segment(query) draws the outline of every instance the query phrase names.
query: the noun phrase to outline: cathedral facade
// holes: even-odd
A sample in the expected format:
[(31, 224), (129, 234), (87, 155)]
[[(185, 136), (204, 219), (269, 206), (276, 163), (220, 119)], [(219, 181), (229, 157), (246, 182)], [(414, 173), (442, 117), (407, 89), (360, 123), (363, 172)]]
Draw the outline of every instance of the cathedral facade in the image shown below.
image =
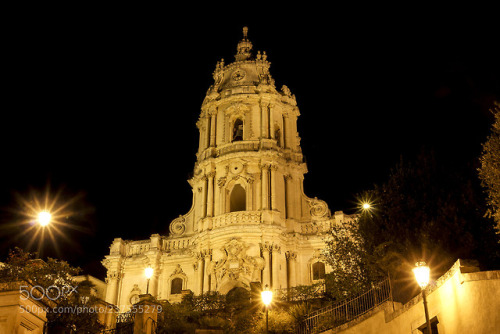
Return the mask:
[[(301, 285), (308, 285), (322, 280), (329, 269), (322, 258), (321, 251), (325, 247), (324, 236), (333, 224), (350, 217), (338, 211), (333, 216), (324, 201), (306, 196), (303, 187), (304, 176), (307, 172), (301, 149), (296, 120), (300, 116), (295, 97), (285, 85), (279, 92), (269, 71), (270, 65), (265, 52), (255, 52), (244, 27), (243, 38), (238, 44), (234, 62), (226, 64), (223, 59), (217, 63), (213, 76), (214, 80), (205, 97), (197, 124), (199, 131), (199, 148), (192, 178), (188, 180), (193, 192), (191, 209), (171, 222), (168, 235), (153, 234), (148, 240), (130, 241), (115, 238), (110, 248), (110, 253), (102, 262), (107, 270), (106, 301), (126, 311), (146, 290), (159, 300), (181, 301), (182, 291), (191, 290), (197, 295), (215, 291), (225, 294), (237, 287), (249, 289), (252, 282), (275, 289), (283, 289)], [(143, 273), (147, 267), (153, 268), (153, 276), (148, 280)]]

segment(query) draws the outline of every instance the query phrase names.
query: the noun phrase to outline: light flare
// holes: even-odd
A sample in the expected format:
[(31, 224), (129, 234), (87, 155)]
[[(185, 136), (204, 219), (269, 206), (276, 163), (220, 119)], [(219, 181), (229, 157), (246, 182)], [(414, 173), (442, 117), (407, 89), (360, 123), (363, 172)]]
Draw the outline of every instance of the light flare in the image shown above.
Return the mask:
[(52, 218), (52, 214), (49, 212), (45, 210), (38, 213), (37, 218), (38, 223), (43, 227), (46, 226), (51, 222)]
[(42, 196), (33, 190), (26, 196), (18, 193), (14, 194), (17, 204), (17, 209), (10, 209), (15, 218), (11, 219), (9, 223), (5, 223), (1, 225), (2, 233), (7, 234), (13, 233), (13, 237), (9, 240), (15, 244), (23, 243), (27, 249), (31, 249), (36, 248), (40, 255), (44, 243), (49, 243), (56, 251), (59, 255), (59, 244), (63, 241), (70, 241), (69, 235), (65, 231), (69, 229), (85, 232), (85, 229), (69, 221), (69, 217), (76, 215), (71, 209), (73, 203), (81, 198), (81, 194), (73, 196), (68, 199), (63, 199), (62, 189), (52, 194), (48, 188)]

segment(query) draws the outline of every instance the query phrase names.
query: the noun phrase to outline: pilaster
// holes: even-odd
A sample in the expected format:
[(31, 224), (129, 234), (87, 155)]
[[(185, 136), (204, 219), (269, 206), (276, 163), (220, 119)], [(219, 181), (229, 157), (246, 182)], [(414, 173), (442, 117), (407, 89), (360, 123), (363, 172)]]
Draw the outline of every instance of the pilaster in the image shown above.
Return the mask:
[(272, 266), (272, 283), (271, 285), (272, 289), (280, 289), (280, 265), (281, 249), (279, 245), (274, 244), (271, 246)]
[(261, 188), (262, 196), (262, 210), (268, 210), (269, 208), (269, 168), (270, 166), (266, 164), (262, 164), (264, 165), (261, 165), (262, 173), (261, 181), (262, 189)]
[(285, 254), (287, 260), (288, 268), (288, 288), (290, 288), (296, 286), (296, 266), (297, 254), (289, 251), (288, 250)]

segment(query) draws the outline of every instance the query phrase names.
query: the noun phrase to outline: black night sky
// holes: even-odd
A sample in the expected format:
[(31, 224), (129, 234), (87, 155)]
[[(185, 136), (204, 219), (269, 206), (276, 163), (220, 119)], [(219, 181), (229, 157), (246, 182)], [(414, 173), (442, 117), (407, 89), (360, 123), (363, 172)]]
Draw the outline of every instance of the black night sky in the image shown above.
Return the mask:
[(267, 51), (277, 89), (286, 84), (296, 96), (301, 115), (297, 124), (309, 172), (305, 178), (306, 195), (326, 200), (332, 212), (342, 210), (352, 214), (356, 194), (386, 179), (400, 156), (411, 158), (423, 147), (432, 148), (444, 158), (461, 163), (476, 161), (493, 119), (489, 109), (495, 100), (500, 100), (499, 54), (493, 49), (499, 37), (485, 7), (480, 14), (447, 15), (450, 13), (408, 15), (407, 11), (398, 16), (381, 9), (377, 12), (355, 9), (329, 12), (305, 18), (268, 15), (251, 18), (236, 15), (199, 21), (186, 15), (174, 22), (175, 13), (157, 11), (153, 8), (136, 11), (130, 7), (125, 13), (112, 12), (85, 15), (75, 12), (35, 21), (22, 15), (9, 26), (3, 49), (5, 71), (0, 136), (2, 147), (0, 190), (0, 259), (14, 246), (26, 247), (33, 233), (20, 223), (18, 196), (30, 200), (33, 193), (44, 194), (49, 186), (51, 195), (61, 192), (60, 202), (79, 196), (68, 208), (72, 213), (61, 219), (79, 229), (61, 228), (64, 236), (56, 235), (55, 242), (45, 236), (41, 255), (64, 259), (102, 279), (105, 274), (100, 262), (108, 252), (113, 238), (146, 239), (153, 233), (166, 234), (171, 220), (190, 210), (192, 195), (187, 180), (193, 169), (198, 142), (196, 123), (205, 93), (213, 81), (211, 75), (218, 60), (233, 61), (237, 43), (242, 37), (242, 27), (247, 25), (254, 50)]

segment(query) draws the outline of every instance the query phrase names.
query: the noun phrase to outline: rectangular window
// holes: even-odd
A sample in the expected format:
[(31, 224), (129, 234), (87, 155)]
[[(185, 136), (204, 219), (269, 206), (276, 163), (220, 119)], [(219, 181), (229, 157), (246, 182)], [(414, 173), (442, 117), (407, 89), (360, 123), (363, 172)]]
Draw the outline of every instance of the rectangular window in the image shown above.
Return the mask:
[(171, 282), (171, 294), (181, 294), (182, 290), (183, 280), (180, 278), (174, 278)]
[[(439, 322), (436, 316), (435, 318), (430, 319), (431, 328), (432, 330), (432, 334), (439, 334), (437, 325)], [(420, 333), (424, 334), (428, 334), (427, 325), (425, 322), (424, 324), (419, 327), (418, 329)]]
[(320, 262), (315, 262), (312, 267), (313, 271), (313, 280), (325, 279), (325, 267), (324, 263)]

